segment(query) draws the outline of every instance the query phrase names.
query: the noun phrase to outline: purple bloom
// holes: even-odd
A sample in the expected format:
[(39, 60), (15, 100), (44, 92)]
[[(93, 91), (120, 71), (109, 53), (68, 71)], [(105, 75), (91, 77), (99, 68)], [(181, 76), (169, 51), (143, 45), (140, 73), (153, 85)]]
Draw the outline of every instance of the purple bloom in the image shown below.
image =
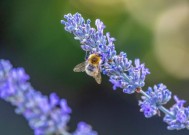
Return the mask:
[[(12, 66), (9, 62), (9, 61), (4, 60), (0, 60), (0, 98), (6, 101), (11, 103), (12, 105), (16, 106), (16, 110), (15, 110), (17, 114), (21, 114), (28, 120), (29, 124), (29, 125), (34, 131), (35, 135), (48, 135), (52, 134), (65, 135), (71, 135), (67, 130), (67, 124), (70, 118), (71, 109), (69, 108), (65, 99), (59, 99), (59, 98), (55, 93), (51, 93), (49, 97), (43, 95), (39, 92), (33, 89), (29, 82), (28, 81), (29, 77), (25, 72), (23, 68), (12, 68)], [(85, 134), (88, 135), (93, 135), (91, 130), (91, 134)]]
[(157, 106), (155, 104), (151, 104), (151, 102), (147, 100), (143, 100), (145, 101), (139, 101), (139, 104), (141, 107), (140, 111), (143, 112), (144, 112), (144, 116), (147, 118), (149, 118), (157, 114), (158, 110)]
[(175, 102), (176, 100), (176, 104), (175, 104), (170, 108), (170, 112), (174, 115), (172, 116), (166, 114), (164, 118), (164, 120), (168, 125), (168, 127), (166, 127), (170, 130), (178, 129), (176, 130), (178, 130), (186, 128), (189, 129), (189, 107), (185, 108), (187, 107), (184, 107), (185, 100), (181, 100), (177, 98), (179, 97), (175, 96), (174, 97)]
[(102, 21), (101, 22), (98, 18), (95, 22), (97, 29), (93, 28), (90, 27), (90, 20), (88, 19), (86, 23), (82, 16), (78, 13), (74, 14), (75, 15), (68, 14), (63, 17), (67, 20), (66, 21), (62, 20), (61, 19), (61, 23), (65, 25), (65, 30), (75, 35), (75, 39), (79, 40), (81, 44), (81, 48), (85, 51), (89, 52), (89, 54), (97, 53), (101, 56), (102, 60), (101, 68), (100, 68), (102, 73), (107, 75), (110, 77), (110, 81), (113, 85), (113, 89), (120, 88), (126, 93), (131, 94), (135, 92), (136, 88), (140, 88), (144, 86), (145, 82), (144, 83), (146, 75), (150, 73), (148, 69), (146, 68), (145, 68), (144, 64), (140, 64), (140, 60), (138, 59), (135, 60), (135, 65), (136, 66), (132, 65), (132, 61), (128, 59), (126, 53), (122, 52), (121, 53), (117, 55), (114, 44), (115, 38), (110, 37), (110, 33), (103, 34), (103, 33), (105, 26)]
[(140, 111), (143, 112), (144, 112), (145, 117), (149, 118), (150, 117), (154, 116), (154, 115), (158, 114), (159, 110), (159, 107), (167, 103), (171, 98), (171, 93), (167, 88), (166, 86), (162, 84), (157, 84), (159, 85), (154, 85), (153, 90), (150, 86), (146, 92), (147, 96), (142, 96), (142, 101), (139, 101), (139, 104), (141, 107)]
[(87, 123), (82, 122), (78, 123), (78, 125), (76, 131), (72, 134), (75, 135), (97, 135), (97, 132), (93, 131), (92, 130), (91, 126), (86, 124)]
[(159, 105), (163, 105), (167, 103), (171, 98), (171, 94), (172, 94), (167, 88), (164, 84), (161, 83), (157, 85), (154, 85), (153, 89), (150, 87), (149, 87), (147, 92), (146, 93), (152, 98), (150, 99), (154, 101), (157, 106)]

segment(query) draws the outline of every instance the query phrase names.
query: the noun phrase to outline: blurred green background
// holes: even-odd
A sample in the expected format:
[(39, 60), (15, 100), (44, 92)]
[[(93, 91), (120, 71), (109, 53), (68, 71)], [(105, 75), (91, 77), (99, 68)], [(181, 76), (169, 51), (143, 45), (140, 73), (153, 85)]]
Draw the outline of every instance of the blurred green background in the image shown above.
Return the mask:
[[(82, 14), (85, 19), (90, 18), (94, 27), (94, 20), (99, 18), (105, 23), (106, 27), (105, 32), (110, 32), (112, 36), (116, 38), (115, 44), (117, 51), (125, 51), (130, 59), (140, 58), (150, 70), (151, 74), (147, 76), (145, 89), (149, 86), (163, 82), (175, 94), (189, 102), (189, 20), (189, 0), (52, 0), (26, 0), (0, 0), (0, 59), (9, 59), (15, 67), (24, 67), (26, 71), (30, 76), (33, 87), (47, 95), (54, 91), (62, 98), (66, 98), (73, 112), (69, 124), (69, 130), (73, 131), (79, 121), (84, 121), (92, 125), (93, 129), (97, 131), (101, 135), (185, 135), (189, 134), (188, 130), (174, 131), (167, 131), (166, 124), (162, 121), (162, 117), (154, 117), (147, 120), (139, 110), (138, 102), (139, 96), (135, 94), (131, 95), (124, 94), (121, 90), (113, 91), (107, 77), (103, 75), (103, 80), (102, 85), (97, 85), (94, 79), (83, 73), (73, 73), (73, 67), (84, 60), (85, 53), (81, 50), (79, 42), (74, 40), (73, 35), (64, 30), (64, 26), (59, 23), (65, 14), (78, 12)], [(33, 133), (25, 119), (21, 116), (17, 116), (14, 112), (14, 107), (7, 103), (1, 100), (0, 103), (0, 135), (32, 135)], [(167, 107), (171, 106), (172, 101)]]

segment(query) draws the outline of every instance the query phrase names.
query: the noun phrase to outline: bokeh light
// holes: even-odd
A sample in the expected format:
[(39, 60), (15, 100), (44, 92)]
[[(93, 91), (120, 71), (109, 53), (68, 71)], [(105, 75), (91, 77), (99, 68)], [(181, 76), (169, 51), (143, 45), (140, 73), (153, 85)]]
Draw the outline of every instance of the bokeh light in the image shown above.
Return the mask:
[(146, 27), (153, 30), (154, 26), (156, 22), (157, 17), (167, 9), (184, 1), (187, 1), (185, 0), (139, 0), (125, 0), (125, 9), (131, 14), (134, 19), (139, 22)]
[(154, 50), (158, 60), (165, 70), (172, 75), (180, 78), (185, 79), (189, 78), (189, 72), (188, 68), (189, 64), (189, 35), (189, 5), (185, 3), (178, 5), (169, 9), (161, 15), (157, 23), (157, 25), (155, 33), (155, 39)]

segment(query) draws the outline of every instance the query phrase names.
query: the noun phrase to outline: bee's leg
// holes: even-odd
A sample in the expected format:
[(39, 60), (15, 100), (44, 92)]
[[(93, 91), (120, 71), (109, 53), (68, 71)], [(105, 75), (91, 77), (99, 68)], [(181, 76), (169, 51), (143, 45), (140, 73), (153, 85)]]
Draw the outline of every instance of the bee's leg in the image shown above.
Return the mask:
[(88, 58), (88, 52), (86, 50), (85, 56), (85, 60), (89, 59)]

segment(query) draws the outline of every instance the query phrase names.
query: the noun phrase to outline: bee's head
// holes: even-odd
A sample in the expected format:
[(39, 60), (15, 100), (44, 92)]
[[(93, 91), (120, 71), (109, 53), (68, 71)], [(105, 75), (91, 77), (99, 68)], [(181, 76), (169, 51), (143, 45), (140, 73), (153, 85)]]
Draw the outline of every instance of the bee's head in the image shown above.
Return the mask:
[(95, 54), (90, 54), (88, 58), (88, 62), (93, 65), (99, 65), (101, 62), (101, 56), (98, 54), (97, 54), (93, 53)]

